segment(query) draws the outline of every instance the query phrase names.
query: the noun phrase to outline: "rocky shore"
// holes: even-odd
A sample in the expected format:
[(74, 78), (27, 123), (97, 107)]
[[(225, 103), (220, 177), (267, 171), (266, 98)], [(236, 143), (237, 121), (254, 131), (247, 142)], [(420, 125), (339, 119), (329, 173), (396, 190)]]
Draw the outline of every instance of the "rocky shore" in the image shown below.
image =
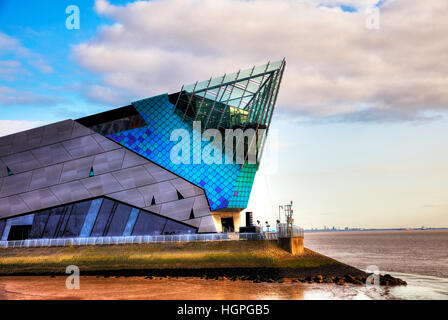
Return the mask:
[[(327, 268), (326, 273), (313, 275), (313, 271), (299, 268), (292, 269), (288, 268), (233, 268), (167, 269), (131, 270), (88, 271), (82, 273), (83, 275), (110, 278), (115, 278), (137, 276), (141, 276), (145, 279), (169, 279), (185, 277), (193, 277), (207, 280), (228, 281), (249, 281), (255, 283), (282, 283), (286, 282), (299, 283), (324, 283), (328, 284), (333, 283), (339, 285), (351, 284), (358, 285), (365, 285), (368, 277), (371, 275), (354, 268), (350, 271), (354, 271), (355, 275), (351, 274), (344, 274), (347, 268), (351, 270), (352, 266), (342, 266)], [(387, 275), (380, 275), (380, 286), (394, 286), (407, 285), (406, 281)], [(57, 274), (51, 274), (52, 278)], [(371, 280), (371, 284), (374, 284), (374, 280)]]

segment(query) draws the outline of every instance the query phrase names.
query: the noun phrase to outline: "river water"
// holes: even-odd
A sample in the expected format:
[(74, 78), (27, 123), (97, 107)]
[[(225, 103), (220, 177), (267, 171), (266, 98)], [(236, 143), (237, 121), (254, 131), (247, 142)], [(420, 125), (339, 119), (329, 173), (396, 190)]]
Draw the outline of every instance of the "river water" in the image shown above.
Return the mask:
[(225, 300), (240, 299), (244, 300), (253, 299), (437, 299), (448, 300), (448, 231), (400, 231), (396, 232), (374, 232), (309, 234), (305, 234), (305, 246), (311, 249), (364, 270), (369, 266), (376, 265), (382, 274), (388, 273), (408, 281), (408, 287), (372, 287), (348, 285), (342, 286), (331, 284), (306, 284), (289, 282), (281, 283), (255, 283), (244, 281), (229, 281), (207, 280), (195, 278), (163, 279), (146, 279), (142, 277), (108, 278), (89, 276), (81, 276), (79, 290), (70, 290), (66, 288), (66, 277), (0, 277), (0, 299), (199, 299), (221, 299)]

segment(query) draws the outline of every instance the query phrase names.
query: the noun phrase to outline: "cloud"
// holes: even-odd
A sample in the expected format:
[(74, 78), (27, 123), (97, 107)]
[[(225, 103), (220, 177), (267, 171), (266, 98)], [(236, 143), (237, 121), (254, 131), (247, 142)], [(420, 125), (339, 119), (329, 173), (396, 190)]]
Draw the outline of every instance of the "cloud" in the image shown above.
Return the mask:
[(29, 105), (38, 105), (51, 106), (66, 102), (64, 98), (39, 94), (33, 92), (27, 91), (20, 91), (7, 87), (0, 86), (0, 106), (6, 106)]
[[(102, 76), (101, 88), (91, 88), (97, 95), (118, 90), (138, 99), (161, 93), (178, 91), (181, 85), (231, 72), (236, 68), (287, 58), (287, 65), (278, 102), (279, 110), (314, 119), (335, 119), (345, 121), (407, 121), (424, 117), (426, 112), (445, 112), (448, 108), (448, 56), (448, 40), (448, 21), (445, 16), (448, 6), (447, 0), (434, 0), (428, 3), (417, 0), (403, 0), (382, 2), (380, 30), (370, 30), (365, 27), (367, 17), (364, 8), (376, 1), (333, 1), (252, 0), (170, 0), (140, 1), (123, 6), (115, 6), (104, 0), (96, 0), (95, 9), (99, 15), (114, 21), (113, 25), (103, 25), (93, 39), (73, 47), (73, 55), (82, 67)], [(328, 9), (321, 6), (334, 8), (342, 4), (353, 6), (357, 12)]]
[(110, 104), (115, 105), (113, 104), (129, 103), (129, 97), (125, 97), (125, 94), (116, 90), (112, 89), (111, 87), (99, 85), (92, 85), (84, 93), (87, 99), (90, 101), (101, 104)]
[(30, 129), (40, 126), (46, 124), (40, 121), (32, 121), (12, 120), (0, 120), (0, 136), (3, 136)]
[[(54, 71), (52, 67), (40, 54), (33, 52), (27, 48), (22, 46), (19, 40), (10, 36), (9, 36), (4, 33), (0, 32), (0, 54), (11, 54), (18, 58), (23, 59), (31, 66), (35, 69), (44, 74), (51, 73)], [(0, 76), (2, 74), (0, 68)], [(1, 62), (5, 61), (0, 61)]]

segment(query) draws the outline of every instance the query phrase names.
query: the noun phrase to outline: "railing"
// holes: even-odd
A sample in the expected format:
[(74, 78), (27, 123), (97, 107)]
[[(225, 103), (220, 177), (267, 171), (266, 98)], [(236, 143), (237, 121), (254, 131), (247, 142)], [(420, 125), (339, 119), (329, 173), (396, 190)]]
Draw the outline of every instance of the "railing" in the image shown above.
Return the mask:
[(301, 238), (305, 237), (304, 236), (304, 230), (294, 225), (292, 227), (288, 228), (289, 227), (285, 224), (283, 223), (278, 225), (277, 224), (278, 231), (277, 229), (277, 234), (279, 238), (302, 237)]
[(128, 244), (158, 243), (163, 242), (182, 242), (205, 241), (212, 241), (257, 240), (277, 240), (277, 233), (271, 232), (263, 232), (261, 233), (238, 233), (234, 234), (222, 233), (200, 234), (166, 235), (162, 235), (152, 236), (148, 235), (142, 236), (126, 236), (104, 237), (74, 238), (46, 239), (32, 239), (12, 241), (0, 241), (0, 247), (6, 248), (27, 247), (42, 247), (65, 246), (101, 245)]

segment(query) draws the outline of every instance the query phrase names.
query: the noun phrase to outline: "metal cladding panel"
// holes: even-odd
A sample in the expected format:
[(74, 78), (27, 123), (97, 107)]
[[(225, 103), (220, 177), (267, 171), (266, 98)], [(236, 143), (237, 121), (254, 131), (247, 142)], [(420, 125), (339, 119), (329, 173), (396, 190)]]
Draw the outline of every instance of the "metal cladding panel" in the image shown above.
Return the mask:
[(66, 120), (48, 125), (43, 127), (44, 129), (44, 133), (41, 141), (41, 145), (47, 145), (66, 140), (70, 139), (72, 134), (73, 128), (75, 122), (72, 120)]
[(145, 206), (145, 201), (143, 195), (136, 189), (129, 189), (131, 190), (127, 190), (115, 193), (109, 194), (108, 195), (110, 198), (127, 203), (134, 206), (138, 208), (144, 208)]
[(133, 151), (126, 150), (126, 151), (124, 159), (122, 166), (123, 170), (125, 168), (133, 167), (139, 165), (143, 165), (148, 163), (148, 161), (144, 158), (132, 152)]
[(29, 192), (21, 194), (21, 197), (23, 200), (31, 210), (39, 210), (55, 206), (62, 204), (51, 191), (48, 187), (47, 189), (42, 189)]
[(62, 163), (71, 160), (72, 158), (66, 150), (61, 143), (57, 143), (51, 145), (38, 148), (30, 151), (39, 162), (42, 166), (53, 165), (51, 164)]
[(193, 208), (194, 198), (190, 198), (177, 201), (162, 204), (162, 207), (160, 213), (161, 215), (169, 217), (176, 220), (181, 221), (188, 220), (192, 209)]
[(115, 177), (124, 188), (133, 188), (151, 184), (158, 183), (147, 171), (143, 166), (137, 166), (139, 167), (134, 167), (121, 170), (113, 173)]
[(89, 177), (90, 170), (93, 164), (94, 156), (89, 156), (91, 157), (87, 157), (65, 162), (62, 171), (61, 175), (60, 182), (61, 183), (77, 180)]
[(40, 127), (16, 134), (14, 137), (13, 144), (11, 151), (15, 153), (37, 147), (40, 145), (43, 135), (43, 127)]
[(28, 191), (28, 189), (31, 179), (32, 171), (28, 171), (23, 173), (11, 175), (3, 178), (3, 184), (0, 193), (0, 197), (6, 197), (11, 195), (23, 193)]
[[(202, 218), (194, 218), (196, 219), (191, 219), (183, 221), (183, 222), (199, 229), (201, 221)], [(215, 230), (214, 232), (216, 232)]]
[(71, 134), (71, 138), (74, 138), (92, 134), (94, 133), (94, 131), (84, 126), (77, 122), (74, 122)]
[(159, 205), (155, 205), (144, 207), (145, 210), (155, 213), (160, 214), (162, 205), (160, 203)]
[(34, 170), (32, 173), (32, 176), (29, 188), (28, 190), (31, 191), (37, 189), (44, 188), (49, 186), (58, 184), (61, 176), (61, 172), (64, 164), (58, 164), (56, 165), (49, 166)]
[(201, 222), (199, 228), (199, 232), (204, 233), (212, 233), (217, 232), (215, 224), (211, 215), (209, 215), (201, 218)]
[(99, 134), (95, 134), (91, 136), (95, 139), (95, 140), (100, 146), (104, 151), (109, 151), (119, 149), (121, 149), (119, 145), (113, 141)]
[(51, 187), (51, 190), (59, 200), (63, 203), (68, 203), (85, 199), (91, 198), (92, 196), (83, 185), (80, 181), (71, 182), (57, 185)]
[(7, 155), (11, 152), (13, 141), (13, 136), (15, 135), (10, 135), (6, 136), (0, 137), (0, 157), (3, 156)]
[[(91, 130), (68, 120), (37, 129), (30, 133), (26, 132), (17, 138), (13, 135), (0, 138), (0, 149), (9, 150), (14, 140), (22, 141), (23, 137), (32, 137), (35, 141), (25, 146), (31, 149), (1, 156), (0, 161), (0, 200), (0, 219), (28, 213), (42, 212), (48, 208), (63, 206), (98, 197), (107, 196), (140, 209), (146, 208), (152, 212), (184, 220), (190, 218), (191, 209), (199, 197), (210, 215), (204, 191), (135, 153), (126, 149), (119, 144), (95, 133)], [(69, 223), (69, 216), (64, 215), (58, 221), (58, 225)], [(8, 176), (5, 160), (11, 164), (13, 175)], [(162, 212), (162, 204), (167, 204), (166, 211)], [(93, 173), (89, 172), (93, 166)]]
[(102, 175), (91, 177), (81, 180), (82, 183), (91, 195), (93, 197), (107, 194), (112, 193), (123, 190), (123, 189), (116, 179), (112, 176), (114, 175), (108, 173)]
[(177, 176), (172, 173), (153, 163), (152, 163), (145, 165), (145, 167), (155, 179), (159, 182), (161, 182), (169, 180), (178, 178), (178, 176)]
[(194, 216), (196, 217), (200, 217), (205, 216), (210, 214), (208, 203), (204, 196), (197, 196), (193, 199), (195, 199), (193, 207)]
[(5, 165), (1, 159), (0, 160), (0, 178), (3, 177), (7, 176), (8, 174), (6, 165)]
[(114, 171), (121, 169), (122, 164), (124, 158), (125, 150), (121, 149), (117, 149), (119, 150), (114, 150), (96, 155), (93, 162), (93, 166), (95, 175), (109, 172)]
[(178, 200), (178, 196), (176, 190), (169, 181), (164, 181), (166, 182), (162, 182), (138, 188), (139, 190), (145, 197), (145, 201), (148, 205), (152, 205), (152, 200), (154, 196), (155, 204), (158, 204)]
[(11, 169), (14, 174), (15, 174), (27, 171), (38, 168), (41, 166), (38, 160), (34, 156), (31, 152), (25, 152), (16, 153), (2, 158), (2, 162)]
[[(169, 180), (175, 188), (181, 193), (183, 197), (187, 198), (188, 197), (193, 197), (197, 195), (199, 195), (203, 193), (203, 191), (185, 180), (180, 178), (176, 178), (178, 179)], [(207, 202), (207, 206), (208, 208), (208, 204)]]
[(19, 195), (14, 195), (14, 196), (2, 198), (0, 200), (0, 218), (10, 217), (8, 216), (16, 215), (30, 211), (30, 209), (25, 203)]
[(77, 158), (88, 156), (103, 152), (103, 150), (91, 136), (84, 136), (65, 141), (62, 143), (65, 149), (69, 152), (72, 157)]

